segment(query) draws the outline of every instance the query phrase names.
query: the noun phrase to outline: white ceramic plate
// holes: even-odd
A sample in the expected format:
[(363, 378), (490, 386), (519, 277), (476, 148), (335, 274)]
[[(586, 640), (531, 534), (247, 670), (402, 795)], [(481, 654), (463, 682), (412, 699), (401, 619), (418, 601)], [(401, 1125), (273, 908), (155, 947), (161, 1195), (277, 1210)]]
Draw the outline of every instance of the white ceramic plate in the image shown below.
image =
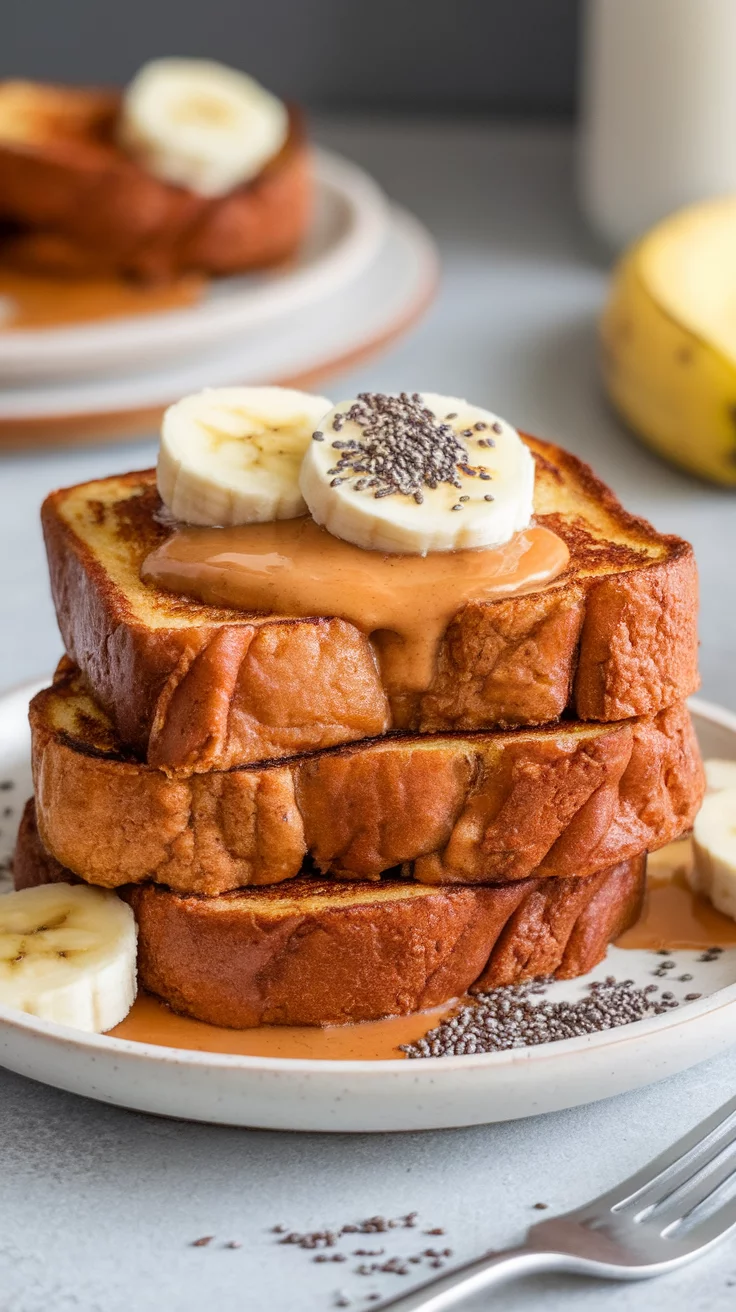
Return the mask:
[[(669, 1012), (609, 1031), (512, 1052), (435, 1059), (371, 1061), (325, 1061), (233, 1056), (170, 1049), (82, 1033), (0, 1008), (0, 1065), (53, 1086), (115, 1104), (162, 1115), (242, 1126), (315, 1131), (386, 1131), (452, 1127), (524, 1117), (578, 1105), (646, 1085), (705, 1059), (736, 1043), (736, 948), (724, 951), (716, 962), (700, 965), (695, 951), (671, 954), (694, 979), (683, 986), (668, 978), (668, 986), (680, 997), (690, 991), (703, 993), (701, 999)], [(0, 854), (7, 863), (22, 805), (31, 791), (26, 706), (37, 686), (20, 688), (0, 699)], [(704, 755), (736, 759), (736, 716), (706, 702), (692, 701), (695, 721)], [(655, 959), (652, 953), (610, 949), (607, 959), (587, 980), (612, 974), (649, 984)], [(571, 996), (584, 990), (586, 980), (553, 984), (546, 997)]]
[(316, 201), (312, 225), (296, 260), (283, 269), (217, 280), (200, 303), (188, 308), (60, 328), (1, 332), (0, 337), (0, 381), (10, 383), (121, 373), (139, 368), (148, 370), (166, 360), (208, 349), (238, 333), (249, 331), (326, 296), (355, 277), (373, 258), (386, 230), (388, 205), (379, 187), (363, 170), (334, 154), (320, 150), (315, 152)]
[(154, 432), (164, 406), (184, 394), (206, 386), (276, 383), (313, 387), (328, 374), (351, 365), (383, 347), (406, 330), (421, 316), (434, 295), (438, 273), (437, 249), (425, 228), (412, 216), (398, 207), (390, 207), (384, 235), (367, 266), (319, 300), (254, 329), (231, 334), (228, 341), (183, 361), (177, 360), (145, 373), (94, 380), (71, 379), (52, 383), (4, 387), (0, 393), (0, 446), (15, 448), (55, 441), (70, 443)]

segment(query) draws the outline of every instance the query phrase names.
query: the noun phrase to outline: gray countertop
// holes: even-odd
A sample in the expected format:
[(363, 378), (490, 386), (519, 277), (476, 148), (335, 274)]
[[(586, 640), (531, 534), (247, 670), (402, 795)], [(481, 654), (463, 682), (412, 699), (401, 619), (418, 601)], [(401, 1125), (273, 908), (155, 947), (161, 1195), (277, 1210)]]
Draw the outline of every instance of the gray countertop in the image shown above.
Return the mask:
[[(380, 1287), (344, 1268), (313, 1264), (308, 1253), (278, 1246), (267, 1227), (282, 1221), (298, 1231), (417, 1208), (429, 1225), (442, 1225), (458, 1259), (518, 1240), (538, 1200), (563, 1210), (614, 1182), (735, 1092), (736, 1052), (641, 1092), (574, 1111), (500, 1126), (411, 1135), (335, 1137), (240, 1131), (168, 1122), (104, 1107), (0, 1071), (0, 1309), (5, 1312), (192, 1310), (213, 1303), (221, 1309), (315, 1312), (331, 1306), (338, 1287), (356, 1293), (356, 1308), (374, 1288), (397, 1294), (405, 1281), (383, 1275)], [(627, 436), (605, 407), (596, 378), (593, 324), (605, 292), (606, 274), (576, 218), (572, 196), (572, 142), (564, 130), (357, 120), (317, 124), (320, 139), (370, 167), (391, 194), (421, 216), (439, 239), (444, 269), (439, 299), (423, 324), (389, 354), (326, 387), (336, 397), (368, 388), (419, 388), (464, 395), (588, 458), (631, 509), (694, 541), (701, 570), (703, 695), (735, 709), (736, 612), (732, 574), (736, 540), (736, 498), (671, 471)], [(153, 462), (152, 442), (0, 459), (3, 513), (0, 535), (0, 583), (3, 599), (0, 687), (48, 673), (61, 653), (47, 585), (37, 512), (40, 499), (51, 487)], [(504, 1309), (602, 1309), (725, 1312), (736, 1300), (736, 1245), (731, 1243), (697, 1266), (651, 1284), (613, 1287), (555, 1277), (524, 1281), (493, 1296)], [(206, 1249), (188, 1246), (202, 1233), (217, 1236)], [(236, 1251), (221, 1246), (230, 1239), (243, 1243)]]

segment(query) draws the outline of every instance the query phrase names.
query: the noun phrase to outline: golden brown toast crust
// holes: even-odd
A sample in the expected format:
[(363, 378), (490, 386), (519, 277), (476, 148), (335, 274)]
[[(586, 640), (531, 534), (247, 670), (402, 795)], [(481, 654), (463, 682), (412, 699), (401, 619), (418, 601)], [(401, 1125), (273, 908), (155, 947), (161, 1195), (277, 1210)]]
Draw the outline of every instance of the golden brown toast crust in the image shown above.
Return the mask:
[(253, 181), (220, 198), (208, 199), (163, 182), (144, 170), (116, 144), (114, 133), (120, 102), (120, 93), (4, 82), (0, 86), (0, 219), (12, 225), (0, 243), (0, 257), (6, 265), (35, 272), (79, 276), (113, 272), (145, 279), (164, 279), (192, 270), (219, 276), (273, 264), (291, 255), (304, 234), (310, 206), (311, 188), (309, 156), (300, 115), (292, 110), (290, 135), (284, 148)]
[(346, 879), (374, 879), (398, 865), (424, 884), (512, 882), (527, 878), (578, 877), (668, 843), (690, 828), (703, 794), (702, 766), (688, 711), (681, 703), (654, 716), (606, 725), (565, 722), (555, 727), (473, 735), (391, 736), (276, 763), (174, 778), (137, 761), (122, 747), (109, 720), (85, 692), (79, 674), (64, 661), (55, 686), (36, 695), (30, 709), (38, 822), (44, 845), (61, 863), (89, 881), (109, 887), (152, 880), (184, 893), (217, 894), (243, 886), (271, 884), (298, 876), (308, 855), (320, 871)]
[[(529, 880), (500, 887), (436, 889), (395, 881), (374, 885), (325, 883), (303, 877), (282, 888), (235, 893), (217, 898), (186, 897), (149, 884), (125, 890), (138, 922), (139, 982), (178, 1011), (213, 1024), (243, 1029), (263, 1024), (314, 1025), (366, 1021), (436, 1006), (471, 989), (477, 991), (553, 973), (566, 979), (589, 971), (603, 957), (607, 944), (637, 918), (643, 894), (646, 858), (639, 857), (583, 879), (540, 882)], [(14, 861), (16, 888), (74, 877), (44, 851), (33, 822), (33, 803), (27, 804)]]
[(550, 722), (567, 713), (582, 719), (608, 721), (655, 713), (689, 695), (697, 686), (697, 577), (691, 546), (679, 538), (660, 535), (644, 521), (629, 515), (582, 461), (554, 446), (528, 437), (537, 461), (536, 518), (566, 539), (572, 556), (568, 571), (543, 590), (497, 601), (464, 605), (449, 626), (440, 648), (435, 678), (427, 693), (388, 697), (368, 638), (345, 619), (268, 617), (203, 605), (142, 583), (139, 570), (146, 554), (166, 536), (166, 529), (153, 518), (159, 505), (153, 470), (51, 493), (42, 510), (53, 596), (66, 649), (84, 673), (97, 699), (113, 716), (122, 740), (147, 755), (149, 763), (174, 772), (204, 771), (315, 750), (397, 728), (412, 731), (470, 730)]

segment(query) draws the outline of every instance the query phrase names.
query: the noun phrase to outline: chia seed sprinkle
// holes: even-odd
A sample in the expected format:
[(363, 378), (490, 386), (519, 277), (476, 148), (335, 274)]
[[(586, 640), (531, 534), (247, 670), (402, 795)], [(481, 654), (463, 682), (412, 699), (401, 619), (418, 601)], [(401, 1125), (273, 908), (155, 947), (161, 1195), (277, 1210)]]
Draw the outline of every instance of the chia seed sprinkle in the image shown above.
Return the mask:
[(501, 424), (497, 421), (491, 425), (492, 429), (495, 433), (500, 434), (503, 432), (503, 428)]
[(312, 440), (319, 442), (324, 441), (324, 433), (319, 431), (315, 431), (312, 436)]
[(703, 995), (700, 993), (690, 993), (685, 996), (685, 1001), (694, 1001), (700, 999)]
[(484, 501), (489, 502), (495, 501), (495, 497), (491, 494), (485, 494), (484, 497)]
[[(439, 422), (433, 412), (423, 405), (421, 394), (404, 392), (396, 396), (380, 393), (360, 393), (348, 410), (340, 414), (340, 425), (333, 419), (333, 429), (340, 430), (345, 422), (355, 423), (361, 431), (361, 439), (338, 444), (342, 452), (341, 471), (347, 479), (365, 472), (373, 477), (368, 486), (375, 487), (374, 497), (401, 494), (412, 496), (426, 488), (434, 489), (444, 483), (458, 488), (462, 486), (458, 472), (475, 474), (476, 470), (468, 464), (469, 455), (465, 445), (449, 424)], [(467, 429), (462, 436), (472, 436), (472, 429)], [(457, 418), (452, 412), (446, 418)]]
[(662, 1002), (653, 1001), (646, 990), (608, 976), (605, 981), (590, 984), (588, 995), (576, 1001), (531, 1002), (532, 985), (504, 986), (483, 994), (415, 1042), (401, 1046), (408, 1058), (438, 1057), (503, 1051), (553, 1042), (618, 1027), (654, 1014), (659, 1014), (678, 1004), (669, 998)]

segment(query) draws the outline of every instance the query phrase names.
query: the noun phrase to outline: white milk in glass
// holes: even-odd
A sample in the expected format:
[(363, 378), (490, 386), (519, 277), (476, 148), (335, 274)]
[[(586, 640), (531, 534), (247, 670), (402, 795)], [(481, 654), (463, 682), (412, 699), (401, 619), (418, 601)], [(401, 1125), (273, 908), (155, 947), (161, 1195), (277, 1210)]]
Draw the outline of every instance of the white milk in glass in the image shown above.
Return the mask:
[(736, 0), (586, 0), (582, 48), (582, 99), (579, 163), (579, 191), (582, 208), (593, 229), (611, 247), (617, 250), (673, 210), (707, 197), (736, 191)]

